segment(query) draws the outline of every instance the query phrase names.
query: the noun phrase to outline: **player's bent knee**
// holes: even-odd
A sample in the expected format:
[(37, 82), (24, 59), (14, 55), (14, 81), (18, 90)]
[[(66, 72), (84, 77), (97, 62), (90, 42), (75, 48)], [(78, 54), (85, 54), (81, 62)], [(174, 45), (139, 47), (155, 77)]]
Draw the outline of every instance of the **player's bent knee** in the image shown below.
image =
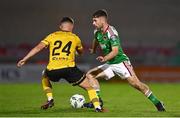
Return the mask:
[(93, 77), (90, 73), (86, 73), (86, 77), (88, 78), (92, 78)]
[(90, 89), (88, 88), (94, 88), (89, 85), (85, 84), (82, 84), (80, 85), (79, 86), (86, 90)]

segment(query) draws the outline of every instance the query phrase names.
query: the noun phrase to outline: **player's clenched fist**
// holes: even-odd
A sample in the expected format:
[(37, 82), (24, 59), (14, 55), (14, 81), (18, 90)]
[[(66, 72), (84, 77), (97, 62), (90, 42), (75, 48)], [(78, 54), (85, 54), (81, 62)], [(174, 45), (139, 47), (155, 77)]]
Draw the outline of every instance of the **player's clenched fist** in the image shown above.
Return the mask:
[(106, 61), (104, 57), (102, 56), (98, 56), (96, 59), (101, 62), (105, 62)]
[(21, 59), (23, 60), (21, 60), (17, 63), (17, 67), (20, 67), (24, 65), (25, 64), (25, 60)]

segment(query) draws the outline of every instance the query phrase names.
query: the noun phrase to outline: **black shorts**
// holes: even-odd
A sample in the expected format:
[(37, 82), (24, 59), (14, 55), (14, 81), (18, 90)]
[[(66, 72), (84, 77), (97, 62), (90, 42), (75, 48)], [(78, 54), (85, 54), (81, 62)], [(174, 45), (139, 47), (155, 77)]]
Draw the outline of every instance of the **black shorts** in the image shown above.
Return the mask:
[(80, 69), (75, 66), (76, 67), (71, 67), (59, 69), (53, 70), (47, 70), (46, 68), (45, 73), (45, 74), (50, 80), (54, 82), (58, 82), (60, 79), (64, 79), (68, 81), (70, 83), (74, 85), (79, 85), (85, 78), (84, 74)]

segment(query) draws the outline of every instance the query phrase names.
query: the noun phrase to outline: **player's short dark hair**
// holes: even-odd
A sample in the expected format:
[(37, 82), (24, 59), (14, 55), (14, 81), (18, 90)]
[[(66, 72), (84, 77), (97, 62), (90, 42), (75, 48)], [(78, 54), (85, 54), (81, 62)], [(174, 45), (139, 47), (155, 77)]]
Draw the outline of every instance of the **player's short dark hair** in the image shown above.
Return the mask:
[(95, 13), (94, 11), (93, 18), (97, 18), (103, 16), (107, 18), (108, 16), (107, 11), (104, 9), (100, 9), (102, 10), (97, 10)]
[(60, 24), (65, 23), (63, 22), (68, 22), (74, 24), (74, 20), (70, 17), (63, 17), (60, 22)]

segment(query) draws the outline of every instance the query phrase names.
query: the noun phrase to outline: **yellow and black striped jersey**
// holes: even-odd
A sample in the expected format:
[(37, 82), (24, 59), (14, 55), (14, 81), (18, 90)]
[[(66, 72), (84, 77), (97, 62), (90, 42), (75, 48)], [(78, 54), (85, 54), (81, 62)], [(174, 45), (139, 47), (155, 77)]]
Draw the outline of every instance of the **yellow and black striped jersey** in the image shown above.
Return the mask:
[(49, 62), (47, 66), (48, 71), (49, 70), (52, 70), (64, 68), (69, 67), (74, 67), (75, 65), (75, 54), (77, 49), (81, 49), (83, 48), (81, 42), (80, 38), (76, 35), (71, 32), (59, 31), (58, 31), (49, 35), (43, 40), (41, 41), (49, 47)]

